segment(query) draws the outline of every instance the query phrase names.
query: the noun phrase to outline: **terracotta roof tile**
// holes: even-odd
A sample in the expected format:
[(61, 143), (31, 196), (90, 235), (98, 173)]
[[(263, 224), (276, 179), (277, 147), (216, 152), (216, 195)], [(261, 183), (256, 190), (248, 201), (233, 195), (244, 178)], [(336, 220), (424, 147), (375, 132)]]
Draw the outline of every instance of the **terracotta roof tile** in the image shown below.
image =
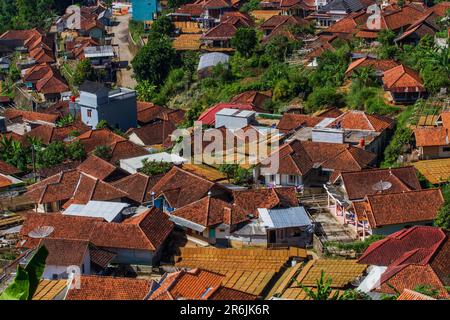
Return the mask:
[(103, 145), (112, 145), (120, 141), (126, 141), (126, 138), (123, 137), (114, 133), (108, 129), (100, 129), (98, 130), (91, 130), (84, 133), (78, 136), (74, 141), (80, 141), (85, 147), (86, 152), (89, 153), (93, 151), (96, 146)]
[(172, 208), (180, 208), (184, 206), (200, 199), (207, 195), (207, 194), (216, 184), (196, 175), (186, 171), (177, 167), (173, 167), (170, 171), (165, 174), (154, 186), (152, 189), (156, 197), (164, 196)]
[(426, 295), (422, 294), (418, 292), (407, 289), (404, 289), (402, 293), (400, 294), (396, 300), (435, 300), (435, 299)]
[(0, 160), (0, 173), (6, 175), (13, 175), (21, 172), (22, 171), (12, 165), (9, 164), (5, 162)]
[(307, 127), (314, 127), (324, 119), (323, 117), (318, 117), (300, 114), (285, 113), (278, 123), (277, 128), (282, 132), (288, 132), (292, 130), (295, 130), (302, 126)]
[(348, 76), (355, 70), (359, 68), (366, 67), (370, 67), (374, 69), (374, 71), (383, 72), (395, 67), (399, 64), (393, 60), (389, 59), (375, 59), (368, 57), (363, 57), (352, 62), (348, 67), (345, 73), (347, 77)]
[(9, 121), (16, 121), (18, 118), (27, 121), (39, 121), (51, 123), (55, 123), (59, 117), (60, 116), (36, 112), (9, 108), (5, 110), (4, 115)]
[[(401, 230), (388, 236), (387, 237), (372, 244), (368, 247), (362, 256), (357, 260), (361, 263), (382, 266), (389, 266), (401, 257), (406, 257), (402, 259), (402, 263), (416, 263), (425, 264), (430, 262), (434, 255), (438, 252), (440, 247), (448, 241), (445, 231), (439, 228), (427, 226), (414, 226), (410, 228)], [(447, 256), (448, 254), (448, 243), (447, 246)], [(416, 253), (413, 255), (410, 253)]]
[(173, 300), (177, 300), (181, 299), (186, 300), (208, 300), (212, 293), (220, 287), (223, 280), (224, 276), (220, 274), (200, 269), (194, 269), (189, 271), (185, 271), (183, 270), (169, 275), (162, 279), (159, 284), (159, 288), (153, 292), (149, 299), (152, 300), (165, 300), (169, 299)]
[(226, 211), (225, 207), (232, 211), (232, 205), (219, 199), (212, 198), (207, 196), (199, 200), (178, 209), (170, 213), (175, 216), (176, 216), (206, 227), (214, 226), (225, 222)]
[(85, 257), (88, 250), (88, 241), (82, 240), (61, 239), (51, 238), (41, 240), (41, 245), (45, 246), (48, 251), (48, 255), (46, 261), (45, 261), (47, 265), (64, 266), (69, 266), (73, 265), (80, 266), (83, 262)]
[(115, 187), (127, 193), (127, 197), (141, 204), (151, 201), (151, 190), (154, 186), (164, 175), (151, 176), (151, 177), (141, 173), (136, 173), (112, 183)]
[(416, 146), (422, 147), (437, 146), (447, 146), (450, 142), (448, 135), (448, 129), (444, 127), (432, 127), (430, 128), (415, 128), (414, 133), (416, 142)]
[(440, 189), (427, 189), (425, 190), (417, 190), (398, 193), (393, 193), (370, 195), (367, 198), (369, 209), (366, 213), (368, 218), (369, 223), (372, 228), (377, 228), (389, 225), (393, 225), (409, 223), (416, 223), (424, 221), (433, 221), (444, 202)]
[(395, 91), (399, 91), (403, 92), (407, 89), (411, 90), (413, 89), (419, 91), (425, 91), (424, 85), (421, 79), (419, 74), (415, 71), (403, 65), (398, 66), (384, 72), (383, 79), (383, 83), (386, 90)]
[(141, 156), (148, 155), (149, 153), (146, 149), (133, 143), (130, 141), (120, 141), (112, 145), (111, 156), (110, 162), (114, 164), (118, 163), (119, 160), (137, 157)]
[(364, 111), (351, 110), (344, 113), (327, 126), (329, 128), (334, 127), (339, 123), (344, 130), (364, 130), (377, 132), (381, 132), (386, 129), (392, 128), (394, 124), (394, 120), (390, 118), (378, 115), (365, 113)]
[(103, 180), (113, 173), (116, 169), (116, 167), (108, 162), (96, 156), (91, 155), (82, 163), (77, 167), (78, 170), (83, 172), (98, 179)]
[(416, 175), (416, 171), (414, 167), (410, 166), (411, 167), (405, 167), (386, 169), (374, 169), (351, 172), (343, 172), (341, 175), (347, 195), (350, 200), (362, 199), (367, 195), (377, 194), (379, 191), (374, 186), (381, 181), (390, 183), (390, 188), (382, 192), (387, 193), (395, 193), (414, 190), (421, 190), (420, 184)]
[(105, 276), (83, 275), (80, 278), (80, 289), (72, 289), (68, 291), (66, 299), (69, 300), (145, 300), (149, 294), (153, 284), (153, 280), (126, 278), (118, 278)]
[(176, 128), (176, 124), (170, 121), (160, 120), (146, 125), (142, 127), (129, 130), (127, 134), (134, 134), (147, 146), (163, 144), (166, 140), (173, 132)]

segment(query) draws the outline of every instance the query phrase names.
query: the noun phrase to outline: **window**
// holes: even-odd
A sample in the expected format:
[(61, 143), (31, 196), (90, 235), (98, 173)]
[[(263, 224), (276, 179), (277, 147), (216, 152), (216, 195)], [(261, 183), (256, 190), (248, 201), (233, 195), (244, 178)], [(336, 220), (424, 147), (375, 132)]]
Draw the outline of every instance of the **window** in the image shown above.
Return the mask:
[(443, 147), (443, 152), (450, 152), (450, 147)]
[(291, 184), (295, 184), (296, 182), (296, 176), (294, 175), (288, 175), (288, 183)]
[(91, 118), (92, 116), (92, 111), (93, 110), (89, 109), (87, 111), (87, 117)]

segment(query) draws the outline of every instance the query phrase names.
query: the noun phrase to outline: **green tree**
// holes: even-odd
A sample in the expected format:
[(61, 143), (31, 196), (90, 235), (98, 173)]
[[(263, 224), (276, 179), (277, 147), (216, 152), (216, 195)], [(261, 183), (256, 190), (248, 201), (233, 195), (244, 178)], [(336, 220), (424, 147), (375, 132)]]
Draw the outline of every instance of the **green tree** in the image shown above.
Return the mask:
[(272, 38), (264, 47), (264, 51), (267, 56), (270, 57), (271, 61), (283, 61), (292, 54), (295, 47), (295, 44), (291, 41), (284, 35), (279, 35)]
[(173, 165), (171, 163), (160, 161), (161, 162), (153, 161), (149, 161), (146, 159), (142, 160), (143, 166), (141, 172), (149, 176), (152, 176), (166, 173), (167, 172), (171, 169)]
[(136, 89), (139, 101), (151, 102), (157, 95), (157, 87), (151, 83), (147, 80), (145, 80), (138, 83), (135, 89)]
[(15, 279), (5, 290), (0, 296), (0, 300), (31, 300), (35, 293), (45, 268), (45, 262), (48, 255), (48, 251), (45, 246), (41, 246), (32, 257), (25, 267), (18, 265)]
[(63, 127), (71, 124), (75, 121), (75, 117), (71, 114), (70, 113), (68, 114), (57, 121), (57, 126), (59, 127)]
[(449, 228), (450, 230), (450, 204), (446, 203), (439, 211), (434, 221), (434, 225), (448, 230)]
[(85, 159), (87, 155), (84, 145), (79, 141), (75, 141), (67, 146), (67, 154), (70, 160), (81, 160)]
[(95, 72), (94, 68), (93, 68), (90, 60), (88, 59), (83, 59), (77, 64), (76, 69), (74, 73), (73, 80), (76, 85), (81, 85), (84, 81), (88, 80), (93, 81), (96, 79)]
[(151, 32), (156, 33), (162, 34), (163, 35), (170, 36), (174, 33), (175, 29), (175, 27), (170, 18), (166, 15), (162, 15), (155, 20), (154, 21), (151, 26)]
[(104, 120), (101, 120), (97, 123), (96, 128), (96, 129), (100, 129), (109, 128), (109, 125), (107, 121), (103, 119)]
[(141, 48), (131, 63), (138, 81), (143, 81), (147, 80), (149, 83), (158, 87), (162, 85), (175, 61), (176, 53), (172, 46), (171, 40), (167, 36), (155, 35), (149, 36), (149, 42)]
[(335, 87), (326, 86), (319, 88), (315, 88), (311, 94), (307, 97), (306, 106), (307, 110), (311, 112), (316, 111), (323, 108), (335, 106), (342, 106), (342, 95), (338, 93)]
[(37, 158), (38, 165), (41, 167), (50, 167), (62, 163), (66, 160), (67, 156), (67, 152), (65, 144), (61, 142), (57, 141), (58, 142), (53, 142), (39, 152)]
[(426, 284), (420, 284), (422, 285), (417, 285), (414, 289), (414, 291), (431, 297), (436, 298), (439, 296), (439, 290), (438, 290), (434, 287), (432, 285)]
[(360, 68), (357, 68), (352, 74), (352, 78), (358, 86), (363, 87), (367, 87), (372, 86), (375, 84), (376, 80), (375, 70), (371, 67), (364, 67)]
[(110, 147), (106, 145), (98, 145), (100, 146), (96, 146), (93, 152), (95, 156), (96, 156), (105, 160), (109, 161), (112, 157), (112, 151)]
[(231, 40), (232, 47), (236, 49), (242, 56), (248, 57), (252, 55), (258, 42), (256, 31), (252, 28), (239, 28), (236, 32), (234, 36)]

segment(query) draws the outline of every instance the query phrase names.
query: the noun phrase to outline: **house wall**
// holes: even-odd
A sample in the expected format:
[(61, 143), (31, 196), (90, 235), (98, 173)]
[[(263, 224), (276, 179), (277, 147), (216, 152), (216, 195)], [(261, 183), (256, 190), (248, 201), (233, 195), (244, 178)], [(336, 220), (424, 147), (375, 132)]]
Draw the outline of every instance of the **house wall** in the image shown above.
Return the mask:
[(446, 158), (450, 157), (450, 152), (444, 150), (445, 146), (432, 146), (430, 147), (420, 147), (419, 150), (421, 158), (425, 160), (429, 159)]
[(431, 226), (433, 222), (432, 220), (426, 220), (428, 221), (415, 222), (400, 224), (390, 225), (379, 228), (373, 229), (371, 230), (373, 234), (386, 236), (406, 228), (410, 227), (414, 225), (429, 225)]
[(145, 146), (144, 142), (134, 133), (131, 133), (129, 136), (129, 140), (134, 143), (140, 146)]
[(303, 177), (298, 175), (294, 176), (294, 180), (289, 180), (289, 175), (281, 174), (277, 174), (273, 175), (268, 175), (264, 176), (264, 184), (268, 185), (271, 184), (285, 186), (299, 186), (303, 185)]
[[(81, 118), (84, 123), (93, 128), (102, 120), (107, 121), (110, 126), (119, 128), (124, 131), (125, 131), (132, 127), (137, 127), (137, 122), (136, 95), (131, 93), (126, 95), (126, 97), (109, 99), (107, 93), (106, 96), (102, 94), (98, 96), (85, 92), (81, 92), (80, 96), (79, 107), (80, 105)], [(88, 117), (88, 110), (91, 110), (91, 117)]]
[(146, 250), (123, 249), (122, 248), (118, 249), (112, 249), (117, 255), (111, 263), (126, 264), (133, 264), (152, 265), (153, 262), (154, 252)]
[[(47, 265), (46, 264), (42, 278), (43, 279), (55, 279), (54, 275), (56, 275), (57, 280), (58, 279), (67, 279), (68, 275), (67, 271), (69, 266)], [(83, 263), (77, 267), (81, 268), (80, 269), (81, 274), (91, 274), (91, 271), (90, 262), (91, 264), (89, 250), (87, 250), (85, 255), (83, 259)]]

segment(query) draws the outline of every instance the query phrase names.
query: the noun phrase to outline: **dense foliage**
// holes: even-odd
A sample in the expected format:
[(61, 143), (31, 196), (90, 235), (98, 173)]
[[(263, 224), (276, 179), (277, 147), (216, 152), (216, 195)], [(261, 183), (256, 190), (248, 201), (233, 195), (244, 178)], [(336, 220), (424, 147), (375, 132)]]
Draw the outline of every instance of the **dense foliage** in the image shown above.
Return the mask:
[(142, 161), (143, 165), (142, 169), (140, 171), (145, 174), (149, 176), (152, 176), (166, 173), (167, 172), (171, 169), (173, 165), (171, 163), (160, 161), (161, 162), (153, 161), (149, 161), (145, 159)]

